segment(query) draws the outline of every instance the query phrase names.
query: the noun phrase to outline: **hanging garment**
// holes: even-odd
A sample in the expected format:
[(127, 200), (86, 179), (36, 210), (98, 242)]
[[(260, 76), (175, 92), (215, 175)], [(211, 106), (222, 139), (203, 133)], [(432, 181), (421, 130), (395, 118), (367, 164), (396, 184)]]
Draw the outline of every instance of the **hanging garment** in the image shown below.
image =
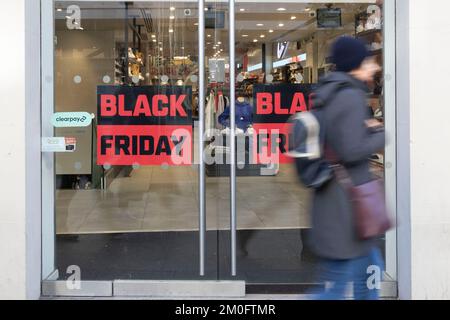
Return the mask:
[(206, 137), (212, 137), (213, 135), (213, 130), (215, 127), (215, 98), (214, 93), (215, 92), (211, 91), (210, 95), (209, 95), (205, 109), (205, 129)]
[[(235, 119), (236, 127), (241, 129), (245, 132), (249, 126), (253, 124), (253, 110), (252, 105), (247, 102), (242, 102), (236, 101), (236, 108)], [(228, 105), (224, 111), (219, 117), (219, 123), (226, 127), (230, 127), (230, 109)]]
[(218, 101), (216, 111), (215, 120), (216, 128), (221, 129), (223, 129), (223, 125), (219, 123), (219, 116), (224, 112), (225, 108), (225, 101), (224, 97), (222, 93), (219, 93), (218, 97)]
[(224, 106), (225, 107), (229, 106), (230, 104), (229, 98), (226, 96), (224, 96), (225, 103)]

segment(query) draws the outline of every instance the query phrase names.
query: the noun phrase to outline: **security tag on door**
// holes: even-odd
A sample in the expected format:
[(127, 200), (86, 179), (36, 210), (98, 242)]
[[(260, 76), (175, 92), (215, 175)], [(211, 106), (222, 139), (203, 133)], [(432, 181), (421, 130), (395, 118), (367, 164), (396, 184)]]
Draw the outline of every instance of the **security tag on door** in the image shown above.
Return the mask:
[(76, 149), (76, 138), (70, 137), (43, 137), (42, 140), (42, 152), (74, 152)]

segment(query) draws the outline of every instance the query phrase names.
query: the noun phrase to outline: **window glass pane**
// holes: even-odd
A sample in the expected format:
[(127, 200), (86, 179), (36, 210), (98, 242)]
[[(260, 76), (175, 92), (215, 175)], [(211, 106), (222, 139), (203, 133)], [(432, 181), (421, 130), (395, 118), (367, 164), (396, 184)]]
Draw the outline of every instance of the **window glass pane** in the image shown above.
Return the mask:
[[(55, 153), (56, 198), (55, 202), (57, 265), (61, 277), (70, 276), (66, 271), (69, 265), (80, 266), (82, 280), (143, 279), (188, 279), (198, 277), (198, 167), (194, 153), (198, 138), (198, 11), (196, 2), (144, 2), (56, 1), (55, 6), (55, 118), (59, 125), (55, 129), (55, 137), (71, 138), (65, 151)], [(79, 117), (89, 118), (82, 121)]]

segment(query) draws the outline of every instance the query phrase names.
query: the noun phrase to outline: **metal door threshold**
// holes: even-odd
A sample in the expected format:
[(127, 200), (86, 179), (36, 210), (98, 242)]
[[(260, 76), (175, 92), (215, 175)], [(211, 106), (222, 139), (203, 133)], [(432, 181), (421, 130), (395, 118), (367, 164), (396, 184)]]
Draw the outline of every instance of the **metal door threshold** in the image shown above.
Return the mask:
[(245, 297), (245, 281), (211, 281), (207, 280), (201, 281), (192, 281), (176, 280), (172, 281), (154, 280), (126, 280), (104, 281), (81, 281), (77, 283), (71, 281), (59, 280), (48, 280), (42, 282), (42, 295), (50, 297), (143, 297), (147, 298), (166, 297), (179, 297), (200, 298), (204, 297), (227, 298), (240, 298)]
[[(77, 298), (112, 298), (135, 299), (255, 299), (259, 300), (272, 299), (288, 299), (308, 300), (312, 299), (312, 295), (305, 294), (281, 293), (270, 293), (258, 294), (252, 293), (246, 294), (245, 281), (174, 281), (152, 280), (126, 280), (104, 281), (81, 281), (77, 284), (70, 281), (60, 280), (47, 280), (42, 282), (42, 298), (68, 297)], [(382, 281), (381, 288), (380, 299), (397, 299), (397, 281)], [(352, 289), (345, 294), (349, 300), (353, 297)]]

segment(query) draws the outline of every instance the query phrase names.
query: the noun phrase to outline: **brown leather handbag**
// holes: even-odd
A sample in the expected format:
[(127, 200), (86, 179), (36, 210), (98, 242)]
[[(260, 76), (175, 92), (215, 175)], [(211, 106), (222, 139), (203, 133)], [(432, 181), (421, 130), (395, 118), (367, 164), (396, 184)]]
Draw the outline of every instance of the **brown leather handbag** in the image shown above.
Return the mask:
[(332, 167), (338, 181), (347, 191), (352, 205), (356, 229), (357, 235), (361, 240), (365, 240), (381, 236), (393, 226), (387, 210), (384, 193), (384, 187), (382, 181), (378, 179), (371, 181), (361, 185), (355, 186), (352, 181), (350, 176), (344, 166), (340, 164), (334, 164)]

